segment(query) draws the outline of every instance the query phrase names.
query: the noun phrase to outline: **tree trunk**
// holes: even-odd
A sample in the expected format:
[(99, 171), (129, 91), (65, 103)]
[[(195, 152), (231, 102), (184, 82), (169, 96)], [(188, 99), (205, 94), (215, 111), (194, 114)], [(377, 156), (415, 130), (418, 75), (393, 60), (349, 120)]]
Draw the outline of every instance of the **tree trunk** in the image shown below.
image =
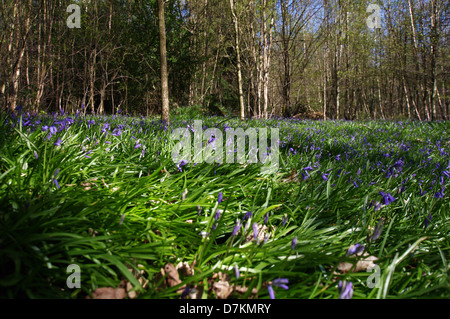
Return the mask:
[(245, 119), (245, 108), (244, 104), (243, 87), (243, 83), (241, 69), (241, 60), (240, 56), (239, 37), (239, 25), (234, 6), (234, 0), (230, 0), (230, 5), (234, 23), (235, 31), (235, 47), (237, 58), (238, 80), (239, 91), (240, 111), (240, 119), (243, 120)]
[(158, 0), (158, 7), (159, 27), (160, 49), (161, 71), (161, 85), (162, 107), (162, 121), (168, 124), (170, 120), (169, 115), (169, 103), (168, 80), (168, 75), (166, 49), (166, 36), (165, 31), (164, 8), (164, 0)]

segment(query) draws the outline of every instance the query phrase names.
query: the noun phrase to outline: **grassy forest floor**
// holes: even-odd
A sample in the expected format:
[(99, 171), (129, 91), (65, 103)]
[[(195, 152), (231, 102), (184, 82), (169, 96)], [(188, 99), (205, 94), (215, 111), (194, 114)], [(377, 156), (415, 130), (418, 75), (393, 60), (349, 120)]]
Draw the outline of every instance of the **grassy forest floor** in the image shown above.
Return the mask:
[[(429, 123), (382, 121), (359, 122), (343, 121), (303, 121), (291, 119), (240, 120), (196, 115), (205, 127), (217, 127), (225, 132), (228, 127), (275, 127), (280, 131), (280, 161), (278, 174), (262, 175), (260, 164), (176, 164), (170, 154), (175, 143), (169, 138), (173, 128), (192, 126), (194, 117), (186, 114), (173, 116), (169, 127), (158, 120), (120, 116), (40, 115), (1, 115), (0, 129), (0, 298), (96, 298), (108, 296), (112, 298), (235, 298), (276, 299), (399, 298), (449, 298), (450, 214), (450, 124), (446, 122)], [(75, 275), (66, 268), (74, 264), (80, 268), (80, 287), (69, 288), (67, 282), (77, 283)]]

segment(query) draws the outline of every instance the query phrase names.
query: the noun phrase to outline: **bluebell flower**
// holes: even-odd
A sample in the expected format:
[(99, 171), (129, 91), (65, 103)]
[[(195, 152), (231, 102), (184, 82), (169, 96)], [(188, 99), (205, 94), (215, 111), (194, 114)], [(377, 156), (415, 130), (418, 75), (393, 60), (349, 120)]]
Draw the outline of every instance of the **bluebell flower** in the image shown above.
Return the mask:
[(286, 284), (288, 283), (288, 279), (282, 278), (280, 279), (276, 279), (271, 283), (268, 284), (268, 291), (270, 298), (271, 299), (275, 299), (275, 293), (273, 289), (273, 286), (277, 286), (284, 289), (289, 289), (287, 285)]
[(282, 218), (282, 226), (286, 226), (285, 225), (287, 221), (287, 217), (285, 214)]
[(254, 240), (257, 241), (258, 229), (258, 225), (255, 221), (255, 224), (254, 222), (252, 226), (253, 230)]
[(369, 238), (369, 242), (372, 242), (379, 238), (382, 232), (383, 225), (383, 221), (384, 220), (380, 219), (373, 233)]
[(382, 196), (382, 200), (383, 200), (385, 205), (389, 205), (391, 203), (396, 200), (390, 193), (385, 193), (381, 191), (378, 193)]
[(291, 248), (293, 250), (294, 250), (297, 243), (297, 236), (295, 236), (292, 241)]
[(425, 229), (426, 229), (431, 221), (432, 217), (431, 213), (429, 213), (429, 214), (425, 220)]
[(236, 279), (239, 279), (240, 275), (240, 273), (239, 269), (237, 265), (234, 266), (234, 271)]
[(50, 128), (46, 125), (44, 125), (44, 127), (43, 125), (41, 129), (44, 131), (46, 131)]
[(271, 284), (269, 284), (268, 287), (268, 291), (270, 298), (271, 299), (275, 299), (275, 294), (273, 288)]
[(52, 135), (56, 134), (57, 130), (58, 129), (54, 126), (51, 126), (50, 128), (50, 132)]
[(264, 220), (264, 224), (267, 224), (269, 216), (269, 213), (266, 213)]
[(61, 141), (59, 137), (58, 137), (56, 142), (53, 144), (56, 146), (61, 146)]
[(56, 178), (59, 173), (59, 169), (57, 168), (54, 173), (53, 183), (56, 185), (57, 189), (60, 189), (60, 186)]
[(105, 123), (102, 128), (101, 131), (104, 133), (106, 133), (109, 128), (110, 127), (108, 123)]
[(339, 281), (338, 287), (339, 291), (339, 299), (351, 299), (353, 295), (353, 291), (352, 282), (347, 283), (346, 281), (342, 282), (343, 281)]
[(401, 159), (399, 160), (391, 167), (395, 168), (399, 168), (404, 166), (404, 163)]
[(217, 203), (218, 202), (219, 205), (222, 201), (223, 197), (223, 196), (222, 192), (219, 192)]
[(440, 192), (439, 191), (435, 193), (434, 197), (438, 199), (443, 198), (445, 194), (444, 193), (445, 188), (442, 188)]
[(217, 221), (220, 217), (221, 213), (221, 210), (217, 209), (216, 211), (215, 218), (216, 223)]
[(178, 166), (177, 164), (178, 171), (179, 170), (181, 173), (182, 171), (181, 167), (182, 167), (187, 164), (183, 159)]
[(280, 279), (275, 279), (272, 283), (272, 285), (288, 290), (290, 288), (286, 285), (289, 283), (289, 280), (285, 278), (278, 278)]
[(252, 213), (253, 212), (249, 211), (244, 215), (243, 220), (245, 220), (251, 218), (252, 214)]
[(365, 246), (358, 243), (355, 244), (350, 246), (350, 247), (347, 251), (346, 256), (348, 256), (361, 253), (365, 248)]
[(232, 233), (232, 237), (235, 237), (241, 227), (241, 223), (238, 219)]
[(181, 299), (185, 299), (189, 294), (190, 290), (190, 287), (188, 286), (186, 286), (181, 295)]

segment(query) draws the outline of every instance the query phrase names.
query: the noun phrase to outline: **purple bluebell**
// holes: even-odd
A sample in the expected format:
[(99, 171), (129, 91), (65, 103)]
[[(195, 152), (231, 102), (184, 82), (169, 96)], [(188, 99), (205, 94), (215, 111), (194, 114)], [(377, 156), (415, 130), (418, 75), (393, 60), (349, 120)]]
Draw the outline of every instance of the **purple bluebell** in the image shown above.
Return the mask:
[(34, 150), (34, 154), (36, 161), (38, 158), (38, 153), (35, 151)]
[(369, 238), (369, 242), (372, 242), (378, 239), (380, 236), (382, 232), (383, 225), (383, 221), (384, 220), (380, 219), (373, 233)]
[(232, 238), (233, 236), (234, 238), (240, 229), (241, 227), (241, 223), (238, 219), (232, 233)]
[(255, 221), (255, 224), (254, 222), (252, 226), (253, 230), (254, 239), (255, 241), (257, 240), (258, 230), (258, 225)]
[(441, 189), (441, 191), (436, 192), (434, 196), (437, 200), (438, 199), (443, 198), (445, 194), (444, 193), (445, 187)]
[(57, 130), (58, 129), (54, 126), (51, 126), (50, 128), (50, 132), (52, 135), (56, 134)]
[(237, 265), (234, 266), (234, 271), (236, 279), (239, 279), (240, 275), (240, 273), (239, 269)]
[(46, 131), (50, 128), (46, 125), (44, 125), (44, 127), (43, 125), (41, 129), (44, 131)]
[(58, 137), (56, 142), (53, 144), (56, 146), (61, 146), (61, 141), (59, 137)]
[(339, 281), (338, 287), (339, 293), (339, 299), (351, 299), (353, 295), (353, 291), (352, 282), (348, 282), (344, 281), (345, 282)]
[(53, 183), (56, 185), (57, 189), (60, 189), (60, 186), (56, 178), (59, 173), (59, 169), (57, 168), (54, 173)]
[(223, 196), (222, 192), (219, 192), (217, 203), (218, 202), (219, 205), (222, 201), (223, 197)]
[(279, 279), (275, 279), (272, 283), (272, 285), (288, 290), (290, 288), (286, 285), (290, 282), (289, 281), (287, 278), (277, 278)]
[(252, 215), (252, 213), (253, 212), (249, 211), (244, 215), (243, 220), (250, 219)]
[(282, 278), (280, 279), (276, 279), (271, 283), (268, 284), (268, 291), (270, 298), (271, 299), (275, 299), (275, 293), (273, 289), (273, 286), (277, 286), (284, 289), (289, 289), (289, 288), (286, 284), (288, 283), (288, 279)]
[(365, 246), (358, 243), (357, 243), (353, 245), (347, 250), (346, 256), (350, 256), (352, 255), (361, 253), (365, 248)]
[(426, 229), (431, 221), (432, 217), (432, 215), (430, 212), (429, 214), (425, 220), (425, 229)]
[(181, 166), (182, 167), (187, 164), (183, 159), (180, 163), (181, 164), (177, 164), (177, 167), (180, 172), (182, 172)]
[(108, 123), (104, 123), (104, 124), (101, 130), (103, 133), (106, 133), (109, 128), (110, 127)]
[(384, 205), (388, 205), (394, 201), (397, 200), (389, 193), (385, 193), (381, 191), (379, 193), (382, 197), (382, 199), (384, 203)]
[(264, 224), (267, 224), (269, 217), (269, 213), (266, 213), (264, 220)]
[(293, 250), (294, 250), (297, 243), (297, 236), (295, 236), (292, 241), (291, 248)]
[(216, 223), (217, 221), (220, 217), (221, 213), (221, 210), (217, 209), (216, 211), (215, 218)]
[(271, 284), (269, 284), (267, 288), (268, 288), (268, 292), (270, 297), (270, 299), (275, 299), (275, 294), (273, 288)]
[(190, 290), (191, 290), (189, 286), (186, 286), (181, 295), (181, 299), (185, 299), (189, 294)]

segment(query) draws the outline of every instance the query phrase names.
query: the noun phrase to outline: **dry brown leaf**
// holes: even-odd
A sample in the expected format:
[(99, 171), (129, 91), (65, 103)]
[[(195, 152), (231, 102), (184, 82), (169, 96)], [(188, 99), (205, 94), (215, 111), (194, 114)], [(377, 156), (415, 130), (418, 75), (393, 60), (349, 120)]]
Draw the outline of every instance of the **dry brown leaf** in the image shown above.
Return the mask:
[(165, 265), (163, 269), (161, 269), (162, 275), (167, 277), (166, 278), (165, 280), (168, 287), (172, 287), (177, 285), (181, 283), (178, 272), (176, 268), (173, 264), (169, 263)]
[(213, 290), (215, 294), (217, 299), (227, 299), (229, 296), (233, 291), (233, 287), (231, 286), (230, 285), (228, 281), (220, 281), (213, 284)]
[(92, 294), (93, 299), (123, 299), (127, 297), (126, 289), (122, 288), (102, 287), (104, 288), (97, 288)]
[(203, 287), (199, 286), (195, 286), (195, 287), (190, 289), (189, 291), (189, 295), (190, 299), (201, 299), (203, 292)]
[(177, 264), (176, 269), (180, 272), (183, 277), (189, 276), (193, 276), (194, 275), (194, 271), (193, 267), (189, 266), (190, 265), (186, 262), (181, 262)]
[(378, 260), (378, 258), (374, 256), (369, 256), (369, 254), (364, 252), (363, 256), (367, 258), (359, 260), (358, 261), (354, 267), (354, 263), (344, 262), (339, 263), (337, 269), (342, 273), (346, 273), (352, 270), (352, 272), (356, 272), (367, 271), (367, 269), (372, 268), (375, 266), (374, 261)]
[[(265, 225), (258, 225), (258, 227), (257, 242), (259, 243), (263, 241), (267, 238), (267, 239), (271, 237), (273, 235), (269, 232), (269, 228)], [(254, 240), (254, 232), (252, 231), (250, 235), (246, 237), (246, 242), (249, 242)], [(274, 226), (272, 226), (272, 233), (275, 231), (276, 227)]]
[[(138, 281), (143, 289), (147, 288), (148, 284), (149, 284), (149, 280), (145, 279), (143, 276), (145, 273), (144, 269), (139, 271), (133, 268), (128, 268), (128, 269)], [(137, 291), (133, 291), (133, 287), (131, 283), (130, 282), (126, 282), (126, 290), (130, 299), (135, 299), (138, 295)], [(144, 268), (144, 266), (138, 263), (137, 267), (140, 268)]]
[[(244, 294), (248, 291), (248, 287), (236, 286), (236, 287), (235, 291), (239, 293)], [(256, 288), (253, 288), (251, 294), (250, 298), (256, 295), (257, 295), (258, 291)]]
[(128, 296), (131, 299), (135, 299), (137, 296), (137, 294), (134, 290), (133, 292), (133, 287), (131, 283), (129, 282), (127, 282), (126, 289)]

